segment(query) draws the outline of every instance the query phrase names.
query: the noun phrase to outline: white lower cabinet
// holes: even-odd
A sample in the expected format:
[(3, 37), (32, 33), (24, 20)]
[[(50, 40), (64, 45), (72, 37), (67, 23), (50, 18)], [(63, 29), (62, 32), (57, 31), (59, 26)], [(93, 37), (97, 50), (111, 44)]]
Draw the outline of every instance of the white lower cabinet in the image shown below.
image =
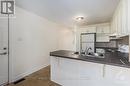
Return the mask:
[(60, 80), (60, 70), (59, 72), (60, 68), (60, 64), (59, 66), (60, 62), (59, 64), (60, 60), (60, 58), (51, 56), (51, 63), (50, 61), (51, 67), (51, 80), (57, 83), (61, 83), (59, 82)]
[(107, 83), (107, 86), (130, 86), (130, 69), (128, 68), (121, 67), (113, 66), (106, 65), (105, 72), (105, 83)]
[(80, 86), (79, 81), (79, 67), (77, 66), (79, 66), (77, 61), (69, 59), (62, 58), (56, 57), (51, 57), (51, 80), (63, 86)]
[(64, 86), (79, 86), (79, 69), (78, 65), (79, 67), (79, 62), (71, 59), (61, 58), (60, 59), (60, 65), (61, 69), (60, 67), (61, 77), (61, 85)]
[(103, 65), (101, 64), (94, 63), (82, 61), (70, 59), (55, 57), (51, 57), (51, 80), (63, 86), (87, 86), (85, 85), (90, 86), (97, 86), (97, 84), (99, 84), (100, 81), (101, 83), (102, 75), (103, 70), (102, 69)]
[(130, 69), (128, 68), (121, 67), (108, 65), (101, 64), (89, 62), (83, 61), (78, 60), (70, 59), (55, 57), (51, 57), (51, 80), (63, 86), (130, 86)]
[(80, 70), (79, 74), (79, 78), (80, 84), (79, 82), (80, 86), (101, 86), (101, 82), (103, 75), (103, 71), (102, 67), (103, 69), (103, 64), (94, 63), (90, 62), (80, 61), (79, 64), (79, 72)]

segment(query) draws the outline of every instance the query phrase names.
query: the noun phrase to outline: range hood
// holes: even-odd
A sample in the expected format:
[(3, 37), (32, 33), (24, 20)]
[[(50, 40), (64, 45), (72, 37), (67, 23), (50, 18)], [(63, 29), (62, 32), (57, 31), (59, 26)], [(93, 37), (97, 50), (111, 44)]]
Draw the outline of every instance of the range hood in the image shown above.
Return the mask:
[(121, 38), (119, 37), (122, 37), (117, 34), (118, 33), (114, 33), (109, 36), (110, 40), (121, 40)]
[(123, 38), (121, 37), (130, 36), (128, 34), (120, 35), (116, 34), (118, 33), (114, 33), (109, 36), (110, 40), (121, 40)]
[(117, 37), (119, 35), (116, 33), (114, 33), (109, 36), (110, 37)]

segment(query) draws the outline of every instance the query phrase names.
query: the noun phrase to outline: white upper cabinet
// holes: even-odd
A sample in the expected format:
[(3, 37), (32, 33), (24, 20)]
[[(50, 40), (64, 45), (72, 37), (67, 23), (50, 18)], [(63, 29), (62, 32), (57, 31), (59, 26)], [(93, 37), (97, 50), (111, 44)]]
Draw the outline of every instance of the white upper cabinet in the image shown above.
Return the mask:
[(98, 33), (110, 33), (110, 26), (108, 25), (103, 25), (101, 26), (97, 26), (97, 30), (96, 28), (97, 32)]
[(128, 24), (127, 22), (128, 26), (128, 31), (130, 35), (130, 0), (128, 0), (128, 5), (127, 3), (128, 9), (127, 8), (128, 12), (127, 15), (128, 13)]
[(93, 43), (94, 41), (94, 35), (92, 34), (88, 34), (90, 35), (82, 35), (81, 38), (82, 38), (81, 42), (85, 42), (86, 44), (86, 42)]
[[(89, 25), (85, 27), (79, 27), (77, 30), (77, 35), (76, 36), (77, 40), (77, 44), (78, 48), (80, 44), (80, 34), (83, 33), (97, 33), (96, 38), (96, 42), (109, 42), (109, 36), (111, 31), (110, 28), (110, 23), (100, 23), (102, 24)], [(79, 48), (78, 49), (79, 51)]]
[(111, 22), (111, 33), (116, 33), (120, 36), (128, 35), (129, 34), (128, 25), (128, 3), (127, 5), (128, 1), (129, 0), (121, 0), (116, 10), (114, 16), (113, 14), (113, 18)]
[(96, 33), (96, 27), (88, 27), (86, 31), (88, 33)]
[(109, 36), (109, 34), (102, 34), (98, 33), (100, 34), (96, 34), (96, 42), (109, 42), (110, 41)]
[(104, 23), (106, 24), (101, 24), (97, 26), (96, 31), (97, 29), (96, 41), (99, 42), (109, 42), (110, 28), (110, 24), (108, 23)]
[(122, 34), (124, 34), (124, 35), (129, 33), (128, 30), (128, 4), (127, 6), (128, 0), (123, 0), (122, 3), (122, 23), (121, 21), (122, 25)]
[(98, 42), (109, 42), (110, 28), (109, 22), (108, 24), (100, 25), (98, 25), (96, 29), (97, 30), (96, 33), (97, 31), (96, 40)]
[(96, 33), (96, 27), (94, 26), (88, 26), (90, 27), (86, 27), (80, 28), (82, 34), (83, 33)]

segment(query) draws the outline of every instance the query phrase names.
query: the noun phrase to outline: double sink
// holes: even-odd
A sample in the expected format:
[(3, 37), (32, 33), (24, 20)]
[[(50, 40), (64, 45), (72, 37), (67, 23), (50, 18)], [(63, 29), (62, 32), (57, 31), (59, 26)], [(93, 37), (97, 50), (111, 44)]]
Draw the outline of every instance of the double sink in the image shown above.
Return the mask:
[(99, 58), (105, 58), (104, 54), (100, 53), (96, 53), (90, 52), (92, 53), (85, 54), (85, 52), (79, 53), (80, 52), (76, 52), (72, 53), (75, 54), (88, 57)]

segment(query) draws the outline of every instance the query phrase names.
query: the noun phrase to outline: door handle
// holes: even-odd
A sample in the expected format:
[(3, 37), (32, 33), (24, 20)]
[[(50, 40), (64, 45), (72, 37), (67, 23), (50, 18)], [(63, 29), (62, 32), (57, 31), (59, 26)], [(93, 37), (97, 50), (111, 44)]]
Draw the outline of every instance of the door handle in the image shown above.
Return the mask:
[(2, 53), (0, 53), (0, 55), (6, 55), (8, 53), (6, 52)]

